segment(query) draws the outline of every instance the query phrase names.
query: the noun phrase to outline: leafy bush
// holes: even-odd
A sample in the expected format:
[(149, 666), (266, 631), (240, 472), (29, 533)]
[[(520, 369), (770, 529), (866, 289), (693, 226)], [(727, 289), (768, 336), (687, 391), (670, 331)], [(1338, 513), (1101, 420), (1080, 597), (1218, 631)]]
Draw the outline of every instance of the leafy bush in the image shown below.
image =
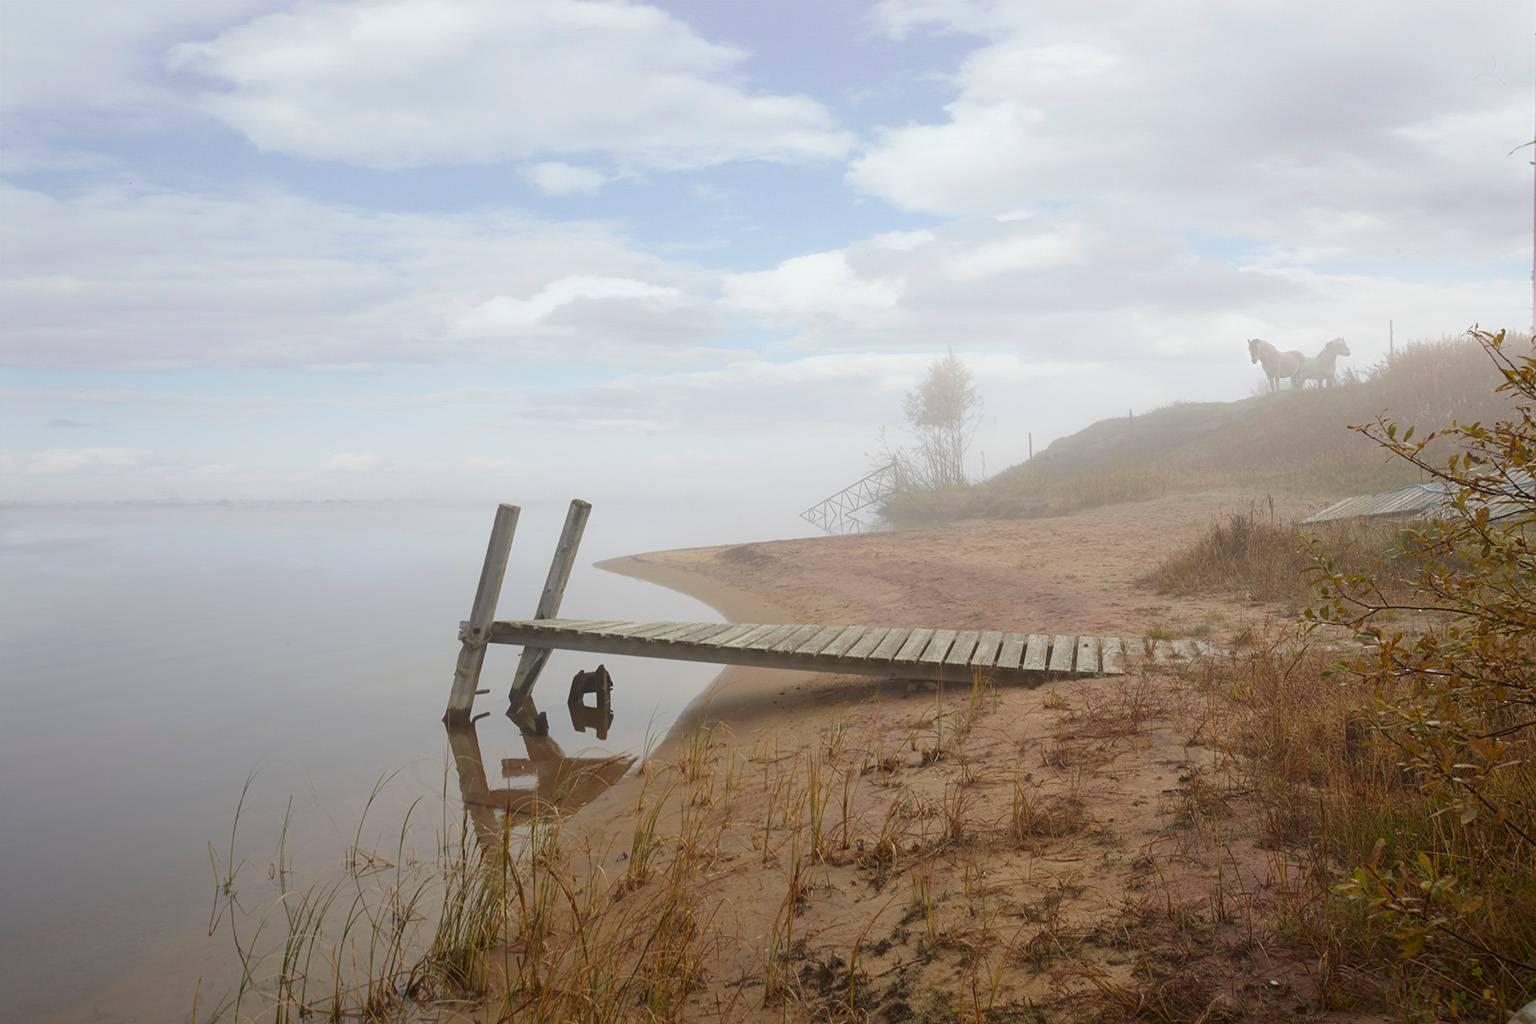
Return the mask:
[[(1442, 513), (1404, 538), (1410, 565), (1405, 597), (1389, 592), (1376, 571), (1351, 572), (1326, 553), (1318, 554), (1321, 606), (1306, 613), (1317, 626), (1343, 626), (1374, 641), (1367, 652), (1342, 665), (1342, 676), (1373, 696), (1374, 736), (1389, 751), (1433, 820), (1411, 840), (1384, 831), (1336, 894), (1362, 911), (1373, 926), (1390, 929), (1403, 957), (1422, 971), (1443, 1011), (1458, 1015), (1473, 1005), (1499, 1006), (1494, 1015), (1536, 995), (1536, 557), (1530, 547), (1536, 504), (1530, 473), (1536, 460), (1536, 356), (1510, 354), (1505, 335), (1474, 330), (1471, 335), (1499, 371), (1506, 415), (1491, 425), (1457, 422), (1425, 436), (1384, 417), (1356, 429), (1392, 455), (1448, 485), (1450, 494)], [(1402, 612), (1417, 613), (1423, 625), (1410, 634), (1390, 625)], [(1523, 919), (1510, 920), (1510, 907), (1524, 908)], [(1443, 462), (1429, 452), (1451, 450)]]

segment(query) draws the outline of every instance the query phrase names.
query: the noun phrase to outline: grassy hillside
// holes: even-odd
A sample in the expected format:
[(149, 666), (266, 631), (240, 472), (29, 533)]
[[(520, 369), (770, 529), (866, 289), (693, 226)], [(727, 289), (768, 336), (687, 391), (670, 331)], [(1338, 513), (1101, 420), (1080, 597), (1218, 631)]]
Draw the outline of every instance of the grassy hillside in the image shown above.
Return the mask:
[[(1234, 402), (1177, 404), (1129, 419), (1105, 420), (1055, 442), (1033, 459), (964, 489), (895, 495), (884, 510), (889, 521), (902, 525), (975, 517), (1021, 517), (1058, 514), (1093, 506), (1215, 487), (1239, 486), (1273, 494), (1333, 498), (1415, 481), (1418, 476), (1400, 460), (1388, 459), (1372, 442), (1347, 428), (1384, 414), (1424, 431), (1456, 419), (1467, 421), (1495, 416), (1503, 402), (1491, 392), (1502, 380), (1481, 350), (1469, 341), (1445, 341), (1408, 346), (1395, 360), (1352, 373), (1336, 388), (1265, 395)], [(1508, 341), (1511, 350), (1528, 351), (1530, 338)]]

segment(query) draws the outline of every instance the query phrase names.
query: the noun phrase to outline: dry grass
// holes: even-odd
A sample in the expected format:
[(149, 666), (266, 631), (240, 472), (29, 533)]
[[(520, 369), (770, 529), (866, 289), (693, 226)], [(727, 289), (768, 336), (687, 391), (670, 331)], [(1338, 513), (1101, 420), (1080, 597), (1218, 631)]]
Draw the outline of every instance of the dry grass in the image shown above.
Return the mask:
[[(1318, 1001), (1324, 1007), (1395, 1007), (1409, 1020), (1485, 1020), (1502, 1024), (1513, 1010), (1536, 996), (1536, 856), (1497, 820), (1456, 815), (1452, 794), (1416, 779), (1403, 769), (1401, 753), (1372, 727), (1377, 703), (1392, 695), (1359, 692), (1334, 671), (1338, 654), (1289, 646), (1257, 649), (1207, 673), (1197, 684), (1213, 704), (1212, 739), (1237, 759), (1244, 785), (1255, 795), (1266, 845), (1296, 854), (1295, 868), (1282, 882), (1283, 898), (1274, 922), (1278, 936), (1309, 948), (1318, 966)], [(1535, 747), (1501, 778), (1491, 800), (1528, 808), (1536, 791)]]
[(1214, 523), (1206, 533), (1187, 547), (1170, 554), (1137, 582), (1167, 595), (1238, 594), (1253, 602), (1305, 601), (1313, 590), (1313, 567), (1318, 551), (1327, 551), (1342, 571), (1356, 572), (1381, 569), (1384, 582), (1389, 582), (1394, 569), (1401, 569), (1400, 540), (1403, 526), (1392, 523), (1328, 523), (1304, 527), (1277, 519), (1273, 512), (1255, 506)]
[[(1040, 1024), (1323, 1020), (1336, 1011), (1392, 1011), (1400, 1020), (1493, 1020), (1536, 992), (1516, 965), (1536, 959), (1536, 865), (1490, 824), (1445, 814), (1443, 797), (1413, 786), (1369, 727), (1372, 697), (1339, 684), (1328, 653), (1287, 644), (1254, 648), (1179, 675), (1152, 666), (1128, 678), (997, 690), (986, 681), (847, 709), (813, 735), (761, 735), (744, 744), (720, 730), (696, 732), (669, 762), (649, 761), (626, 833), (585, 830), (553, 810), (515, 829), (509, 820), (466, 828), (436, 864), (356, 852), (354, 875), (333, 890), (305, 891), (279, 866), (273, 876), (283, 896), (262, 938), (242, 919), (236, 944), (248, 981), (224, 1020), (771, 1021), (1028, 1021)], [(1422, 854), (1455, 883), (1432, 898), (1434, 925), (1419, 948), (1403, 954), (1403, 914), (1370, 906), (1348, 888), (1353, 865), (1418, 882)], [(1536, 772), (1526, 767), (1504, 784), (1536, 789)]]
[[(1331, 498), (1418, 481), (1418, 475), (1346, 427), (1372, 421), (1383, 410), (1402, 422), (1432, 423), (1489, 418), (1503, 408), (1490, 389), (1500, 381), (1476, 343), (1447, 340), (1406, 347), (1395, 360), (1346, 374), (1337, 388), (1254, 397), (1232, 403), (1181, 403), (1133, 417), (1101, 421), (1076, 434), (1057, 440), (1035, 457), (972, 487), (895, 496), (886, 508), (887, 518), (901, 526), (966, 518), (1060, 515), (1095, 506), (1234, 486), (1277, 494)], [(1524, 350), (1530, 339), (1512, 338), (1510, 348)]]

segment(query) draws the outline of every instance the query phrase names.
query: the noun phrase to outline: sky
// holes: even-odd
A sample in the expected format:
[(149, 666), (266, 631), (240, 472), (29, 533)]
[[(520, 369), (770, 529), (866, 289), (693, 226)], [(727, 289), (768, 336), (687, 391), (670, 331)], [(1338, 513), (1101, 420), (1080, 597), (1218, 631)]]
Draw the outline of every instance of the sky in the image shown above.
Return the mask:
[(610, 2), (595, 0), (150, 0), (0, 1), (0, 501), (401, 498), (713, 497), (797, 510), (861, 475), (904, 437), (900, 400), (931, 360), (952, 349), (974, 370), (984, 407), (969, 471), (993, 472), (1098, 419), (1185, 401), (1246, 398), (1262, 378), (1244, 343), (1255, 335), (1308, 353), (1343, 335), (1359, 368), (1385, 355), (1390, 320), (1399, 342), (1531, 322), (1531, 150), (1536, 24), (1530, 0), (1456, 2), (883, 0)]

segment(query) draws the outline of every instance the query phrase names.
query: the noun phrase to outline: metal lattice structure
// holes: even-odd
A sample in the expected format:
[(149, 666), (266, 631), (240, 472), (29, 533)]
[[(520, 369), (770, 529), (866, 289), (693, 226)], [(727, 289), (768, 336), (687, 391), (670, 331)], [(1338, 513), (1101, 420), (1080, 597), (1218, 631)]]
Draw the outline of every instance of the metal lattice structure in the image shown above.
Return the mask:
[(861, 479), (802, 512), (801, 518), (830, 534), (862, 533), (869, 525), (856, 514), (884, 500), (898, 489), (900, 478), (899, 465), (894, 461), (875, 470)]

